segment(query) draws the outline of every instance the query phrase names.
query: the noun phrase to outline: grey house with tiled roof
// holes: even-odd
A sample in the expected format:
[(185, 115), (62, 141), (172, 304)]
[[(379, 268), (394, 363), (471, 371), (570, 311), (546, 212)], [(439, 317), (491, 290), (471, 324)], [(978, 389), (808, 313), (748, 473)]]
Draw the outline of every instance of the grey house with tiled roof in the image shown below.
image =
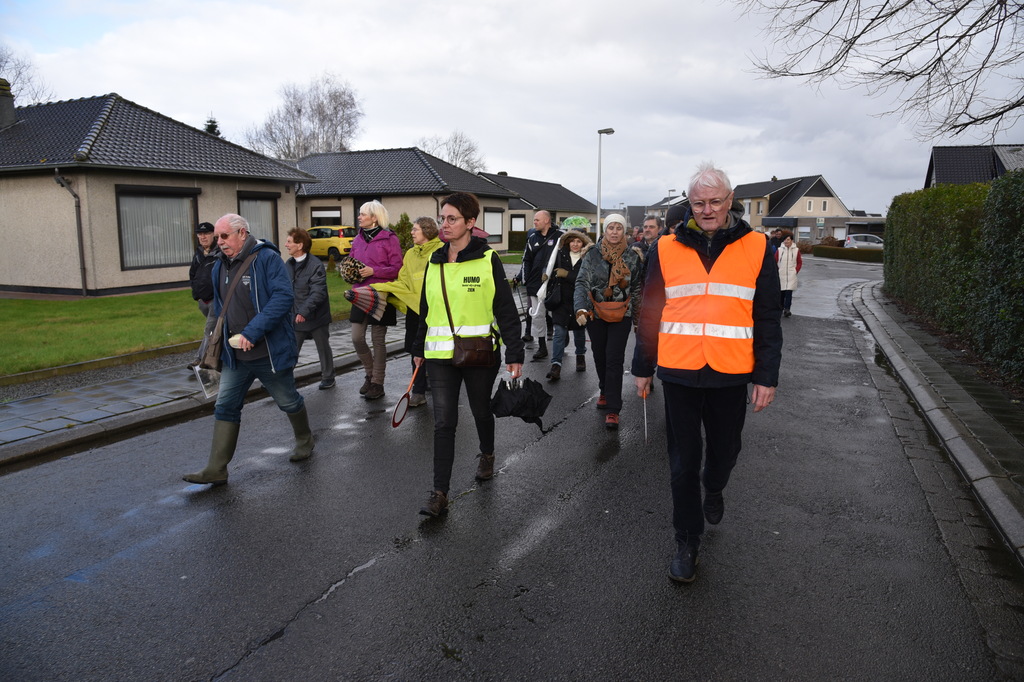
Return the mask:
[(32, 249), (10, 247), (0, 250), (0, 291), (95, 295), (180, 287), (188, 283), (188, 270), (194, 251), (194, 227), (201, 221), (213, 222), (225, 213), (239, 213), (249, 219), (255, 234), (281, 244), (283, 232), (294, 225), (296, 187), (317, 181), (315, 177), (142, 107), (115, 94), (15, 108), (8, 84), (0, 79), (0, 197), (0, 234), (10, 246), (31, 237)]
[(924, 188), (928, 188), (938, 184), (956, 184), (987, 183), (1003, 175), (1008, 171), (1024, 168), (1024, 145), (1020, 144), (998, 145), (938, 146), (932, 148)]
[(317, 177), (319, 181), (316, 185), (303, 185), (298, 194), (298, 224), (302, 227), (333, 224), (353, 225), (360, 206), (367, 201), (378, 200), (385, 205), (393, 225), (404, 212), (413, 220), (421, 216), (436, 217), (440, 211), (440, 201), (447, 195), (457, 191), (473, 193), (481, 201), (482, 211), (476, 225), (486, 231), (494, 248), (506, 248), (509, 225), (509, 201), (517, 196), (512, 192), (414, 147), (404, 148), (315, 154), (299, 160), (296, 165), (301, 170)]
[(480, 176), (490, 182), (514, 193), (516, 198), (509, 202), (511, 217), (511, 230), (516, 231), (524, 231), (532, 227), (533, 216), (537, 211), (546, 210), (551, 214), (553, 223), (558, 225), (564, 218), (574, 215), (581, 215), (596, 225), (597, 209), (595, 204), (557, 183), (529, 179), (510, 176), (506, 172), (492, 173), (480, 172)]
[(777, 227), (790, 231), (798, 241), (817, 242), (828, 236), (845, 239), (847, 232), (847, 225), (852, 215), (842, 201), (821, 175), (781, 179), (773, 178), (768, 181), (737, 185), (734, 190), (734, 197), (744, 205), (744, 217), (755, 230), (768, 231)]

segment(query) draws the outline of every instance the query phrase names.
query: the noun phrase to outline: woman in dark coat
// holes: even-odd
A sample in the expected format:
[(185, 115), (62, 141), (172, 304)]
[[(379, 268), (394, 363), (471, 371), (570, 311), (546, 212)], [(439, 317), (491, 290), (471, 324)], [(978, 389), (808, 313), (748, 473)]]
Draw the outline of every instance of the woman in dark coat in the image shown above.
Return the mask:
[(317, 347), (321, 368), (320, 390), (331, 388), (336, 384), (332, 350), (329, 341), (329, 326), (332, 322), (325, 267), (318, 257), (310, 256), (311, 238), (305, 229), (295, 228), (290, 230), (284, 246), (290, 257), (286, 263), (294, 291), (293, 318), (297, 350), (301, 351), (305, 339), (312, 339)]
[(590, 225), (589, 221), (579, 216), (573, 216), (563, 221), (562, 227), (567, 230), (559, 242), (555, 266), (549, 282), (545, 306), (552, 316), (554, 330), (553, 335), (551, 368), (546, 378), (550, 381), (558, 381), (560, 377), (563, 355), (568, 342), (568, 335), (571, 330), (575, 341), (576, 365), (576, 372), (586, 371), (586, 344), (585, 330), (576, 322), (573, 302), (575, 283), (582, 264), (584, 254), (592, 247), (593, 242), (585, 232), (579, 231), (577, 227), (585, 229)]

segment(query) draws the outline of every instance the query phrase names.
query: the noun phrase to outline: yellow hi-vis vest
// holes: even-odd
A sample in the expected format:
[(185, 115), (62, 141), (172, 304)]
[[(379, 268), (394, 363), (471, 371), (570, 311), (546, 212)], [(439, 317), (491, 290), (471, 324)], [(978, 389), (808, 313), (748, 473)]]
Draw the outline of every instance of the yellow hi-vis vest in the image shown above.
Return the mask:
[[(482, 258), (461, 262), (443, 264), (443, 269), (455, 334), (466, 337), (481, 337), (490, 334), (494, 325), (493, 305), (495, 294), (492, 265), (492, 250), (487, 249)], [(429, 262), (426, 271), (424, 286), (428, 307), (426, 323), (427, 327), (423, 357), (437, 359), (449, 359), (453, 358), (454, 342), (448, 319), (440, 280), (442, 265)]]
[(716, 371), (729, 374), (752, 373), (754, 366), (753, 339), (753, 301), (756, 282), (765, 254), (765, 237), (762, 233), (752, 232), (727, 246), (715, 261), (710, 272), (706, 270), (697, 252), (681, 244), (671, 235), (660, 237), (658, 255), (665, 284), (666, 303), (661, 318), (658, 347), (658, 365), (666, 368), (690, 370), (700, 369), (706, 364)]

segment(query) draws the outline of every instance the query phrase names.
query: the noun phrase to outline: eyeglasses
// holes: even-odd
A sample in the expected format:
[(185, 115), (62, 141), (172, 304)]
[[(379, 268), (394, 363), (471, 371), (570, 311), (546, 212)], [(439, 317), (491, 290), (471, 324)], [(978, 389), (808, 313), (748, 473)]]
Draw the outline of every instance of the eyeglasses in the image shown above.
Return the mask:
[(463, 216), (450, 215), (446, 216), (438, 216), (438, 224), (445, 224), (445, 223), (453, 225), (457, 223), (460, 220), (464, 219)]
[(238, 231), (231, 231), (233, 232), (221, 233), (216, 233), (216, 239), (219, 241), (225, 241), (233, 235), (238, 234)]
[(710, 206), (712, 211), (719, 211), (726, 203), (728, 197), (724, 198), (718, 199), (713, 199), (709, 201), (692, 201), (690, 204), (691, 208), (694, 213), (702, 213), (707, 206)]

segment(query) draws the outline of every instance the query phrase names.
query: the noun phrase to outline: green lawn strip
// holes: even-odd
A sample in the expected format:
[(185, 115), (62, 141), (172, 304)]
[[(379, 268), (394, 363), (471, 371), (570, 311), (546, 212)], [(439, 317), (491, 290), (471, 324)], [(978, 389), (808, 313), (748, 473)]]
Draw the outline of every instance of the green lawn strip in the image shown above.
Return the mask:
[[(56, 301), (0, 299), (0, 349), (0, 376), (60, 366), (195, 341), (201, 338), (204, 322), (188, 289), (121, 296)], [(347, 320), (351, 306), (342, 293), (351, 287), (333, 271), (327, 277), (333, 320)]]

